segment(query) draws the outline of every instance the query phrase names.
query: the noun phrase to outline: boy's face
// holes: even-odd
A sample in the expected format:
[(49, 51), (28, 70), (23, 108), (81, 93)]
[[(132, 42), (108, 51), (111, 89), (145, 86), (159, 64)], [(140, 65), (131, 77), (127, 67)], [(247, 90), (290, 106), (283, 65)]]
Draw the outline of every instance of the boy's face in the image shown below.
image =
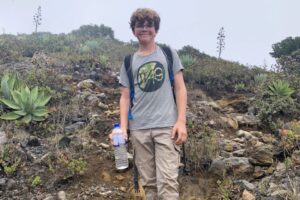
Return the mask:
[(134, 30), (134, 34), (137, 38), (141, 44), (147, 44), (153, 42), (156, 35), (156, 32), (155, 27), (153, 22), (145, 21), (138, 22), (140, 21), (138, 21), (135, 25)]

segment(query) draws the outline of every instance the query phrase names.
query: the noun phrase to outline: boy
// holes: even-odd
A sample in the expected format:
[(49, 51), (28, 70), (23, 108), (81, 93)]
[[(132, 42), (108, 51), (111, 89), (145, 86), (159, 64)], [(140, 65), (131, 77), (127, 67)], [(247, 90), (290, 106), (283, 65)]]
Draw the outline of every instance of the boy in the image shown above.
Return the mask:
[[(127, 134), (126, 129), (130, 129), (135, 155), (135, 163), (141, 178), (141, 182), (145, 191), (148, 200), (160, 199), (169, 200), (175, 200), (179, 198), (177, 179), (180, 155), (180, 150), (179, 145), (185, 142), (187, 136), (186, 125), (186, 113), (187, 93), (183, 78), (183, 67), (176, 52), (172, 49), (175, 99), (174, 98), (168, 74), (168, 66), (166, 57), (161, 49), (155, 42), (155, 37), (159, 29), (160, 21), (160, 17), (153, 9), (142, 8), (136, 10), (132, 15), (130, 21), (130, 26), (134, 35), (138, 40), (139, 44), (139, 48), (132, 56), (131, 62), (135, 94), (131, 105), (130, 94), (130, 86), (129, 79), (124, 64), (122, 65), (120, 75), (121, 92), (120, 103), (120, 122), (123, 133)], [(129, 121), (129, 128), (128, 125), (128, 112), (132, 112), (133, 119)]]

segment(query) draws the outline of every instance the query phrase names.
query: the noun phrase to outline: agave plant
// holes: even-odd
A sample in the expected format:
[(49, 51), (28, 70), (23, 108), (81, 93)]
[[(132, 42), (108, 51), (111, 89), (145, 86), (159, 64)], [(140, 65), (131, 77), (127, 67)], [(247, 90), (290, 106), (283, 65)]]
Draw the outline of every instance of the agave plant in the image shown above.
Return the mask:
[(235, 92), (244, 90), (245, 88), (245, 84), (243, 83), (237, 83), (239, 84), (235, 84), (234, 87)]
[(19, 89), (21, 86), (22, 85), (21, 82), (15, 73), (11, 74), (7, 73), (6, 75), (5, 73), (1, 80), (0, 98), (1, 96), (4, 97), (6, 99), (12, 99), (12, 97), (11, 92), (16, 89)]
[(259, 74), (254, 77), (255, 84), (260, 85), (264, 83), (265, 83), (265, 82), (267, 79), (267, 74)]
[(185, 55), (181, 55), (180, 58), (182, 63), (184, 67), (189, 67), (195, 64), (196, 63), (196, 59), (188, 54), (183, 54)]
[(269, 89), (268, 91), (269, 95), (273, 96), (282, 97), (290, 97), (291, 95), (294, 91), (291, 87), (290, 89), (289, 83), (285, 81), (277, 80), (278, 81), (273, 81), (271, 85), (270, 84)]
[(45, 106), (49, 101), (52, 97), (48, 95), (45, 95), (43, 91), (39, 93), (39, 91), (38, 87), (36, 87), (31, 90), (26, 86), (27, 87), (24, 87), (19, 90), (15, 90), (11, 92), (12, 97), (11, 101), (10, 99), (4, 99), (6, 98), (1, 99), (2, 102), (11, 109), (14, 109), (11, 112), (3, 114), (0, 118), (6, 120), (20, 120), (26, 123), (28, 123), (32, 121), (41, 121), (45, 120), (45, 116), (48, 114), (48, 110), (46, 106)]

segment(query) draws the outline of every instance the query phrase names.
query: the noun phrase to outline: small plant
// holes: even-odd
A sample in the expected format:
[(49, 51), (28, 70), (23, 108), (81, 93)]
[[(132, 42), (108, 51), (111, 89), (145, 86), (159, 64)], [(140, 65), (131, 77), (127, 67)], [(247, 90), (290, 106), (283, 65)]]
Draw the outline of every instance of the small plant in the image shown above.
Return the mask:
[(290, 128), (295, 134), (300, 135), (300, 122), (293, 121), (295, 122), (291, 122)]
[(292, 95), (294, 91), (289, 85), (286, 81), (276, 80), (269, 85), (262, 88), (258, 88), (254, 105), (257, 111), (257, 115), (264, 125), (268, 125), (271, 129), (275, 130), (276, 128), (275, 124), (281, 117), (286, 116), (293, 117), (294, 114), (296, 114), (296, 108), (295, 99), (293, 99), (291, 95)]
[(234, 87), (235, 92), (242, 91), (245, 89), (245, 84), (243, 83), (237, 83), (239, 84), (235, 84)]
[(294, 90), (290, 88), (289, 83), (285, 81), (277, 80), (278, 81), (273, 81), (271, 85), (267, 88), (269, 89), (268, 92), (270, 96), (283, 97), (290, 97), (294, 92)]
[(45, 106), (49, 101), (51, 97), (52, 96), (46, 95), (45, 96), (43, 91), (39, 93), (38, 87), (34, 87), (31, 91), (27, 86), (18, 91), (12, 91), (12, 94), (13, 100), (5, 99), (1, 99), (2, 102), (11, 109), (13, 109), (13, 111), (8, 113), (3, 114), (0, 118), (6, 120), (20, 120), (25, 123), (28, 123), (32, 121), (41, 121), (45, 120), (45, 117), (48, 113), (47, 107)]
[(230, 188), (234, 187), (233, 186), (233, 183), (231, 179), (229, 178), (224, 178), (222, 181), (220, 180), (217, 181), (218, 187), (218, 192), (220, 196), (223, 200), (229, 200), (231, 199), (230, 194)]
[(286, 197), (286, 199), (294, 200), (298, 200), (299, 199), (299, 195), (300, 191), (299, 186), (300, 186), (298, 181), (297, 181), (293, 179), (292, 181), (289, 175), (287, 175), (289, 183), (289, 188), (288, 193)]
[(219, 150), (219, 142), (218, 144), (219, 139), (218, 135), (215, 130), (212, 129), (207, 126), (203, 127), (205, 128), (199, 132), (200, 128), (195, 125), (191, 124), (192, 127), (189, 127), (191, 132), (189, 139), (186, 143), (185, 147), (186, 149), (186, 156), (191, 166), (194, 170), (201, 170), (209, 165), (213, 159), (215, 159), (218, 154)]
[(72, 159), (68, 164), (68, 168), (71, 172), (74, 175), (78, 175), (76, 174), (82, 175), (86, 169), (86, 165), (87, 165), (86, 161), (85, 161), (81, 158), (77, 160), (76, 159)]
[(47, 162), (48, 168), (51, 173), (55, 173), (55, 169), (53, 165), (53, 160), (52, 162), (51, 154), (48, 154), (47, 158)]
[(30, 183), (31, 181), (31, 186), (34, 187), (35, 187), (41, 184), (42, 181), (40, 176), (35, 176), (34, 178), (32, 177), (29, 178)]
[(196, 59), (188, 54), (183, 54), (185, 55), (181, 55), (180, 58), (181, 61), (184, 67), (188, 68), (192, 66), (196, 63)]
[(66, 169), (67, 169), (69, 173), (71, 173), (72, 176), (77, 175), (81, 175), (85, 172), (87, 164), (86, 161), (81, 158), (77, 159), (73, 159), (69, 157), (69, 155), (62, 153), (60, 153), (58, 157), (58, 163)]
[(4, 170), (5, 174), (10, 175), (14, 173), (14, 171), (15, 173), (20, 164), (21, 159), (20, 158), (16, 158), (16, 159), (13, 164), (9, 165), (5, 165), (4, 163)]
[(102, 55), (97, 59), (99, 63), (99, 64), (103, 66), (107, 66), (108, 62), (109, 62), (109, 58), (107, 56), (103, 55)]
[(265, 181), (261, 181), (260, 183), (259, 181), (258, 187), (258, 191), (259, 191), (261, 195), (266, 196), (267, 194), (267, 187)]
[(265, 83), (267, 79), (267, 74), (259, 74), (254, 77), (254, 81), (256, 85), (261, 85)]

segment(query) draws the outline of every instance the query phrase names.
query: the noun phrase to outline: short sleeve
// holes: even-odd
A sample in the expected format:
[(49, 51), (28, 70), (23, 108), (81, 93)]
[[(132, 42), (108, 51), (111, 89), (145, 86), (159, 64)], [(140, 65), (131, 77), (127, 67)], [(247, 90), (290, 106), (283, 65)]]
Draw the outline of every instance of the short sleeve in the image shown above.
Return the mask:
[(173, 60), (173, 73), (176, 74), (178, 72), (183, 70), (184, 68), (179, 57), (177, 53), (174, 49), (170, 49), (172, 50)]
[(119, 84), (125, 87), (128, 87), (129, 89), (129, 81), (127, 73), (125, 68), (124, 61), (121, 67), (120, 74)]

